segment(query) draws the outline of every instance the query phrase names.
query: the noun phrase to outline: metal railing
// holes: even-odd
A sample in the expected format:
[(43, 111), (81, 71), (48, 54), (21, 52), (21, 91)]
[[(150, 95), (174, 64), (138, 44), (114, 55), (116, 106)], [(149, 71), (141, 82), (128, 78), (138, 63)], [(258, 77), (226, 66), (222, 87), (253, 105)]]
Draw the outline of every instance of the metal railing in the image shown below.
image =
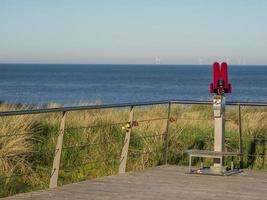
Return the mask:
[[(62, 113), (60, 123), (55, 150), (53, 150), (54, 154), (53, 165), (50, 179), (49, 188), (57, 187), (60, 167), (60, 163), (62, 151), (67, 147), (63, 147), (63, 140), (65, 132), (66, 116), (71, 112), (76, 111), (97, 110), (101, 109), (120, 108), (129, 108), (129, 118), (127, 122), (123, 122), (115, 123), (117, 125), (124, 125), (125, 131), (124, 141), (122, 147), (119, 163), (118, 173), (124, 173), (126, 170), (127, 161), (129, 153), (129, 145), (132, 132), (132, 129), (135, 125), (135, 123), (145, 121), (166, 120), (166, 125), (164, 133), (159, 135), (164, 137), (164, 142), (163, 163), (166, 164), (168, 163), (169, 146), (169, 132), (170, 124), (172, 116), (171, 117), (172, 106), (177, 104), (180, 105), (212, 105), (212, 101), (179, 100), (168, 100), (164, 101), (156, 101), (135, 103), (113, 104), (101, 105), (79, 106), (72, 107), (50, 108), (41, 109), (25, 110), (10, 111), (0, 112), (0, 117), (23, 115), (39, 114), (46, 113), (53, 113), (58, 112)], [(135, 108), (139, 107), (150, 106), (155, 106), (157, 105), (165, 105), (168, 107), (167, 112), (165, 117), (135, 121), (134, 120), (134, 114)], [(242, 126), (242, 107), (247, 106), (262, 106), (267, 107), (267, 103), (261, 102), (227, 102), (227, 105), (232, 106), (238, 106), (238, 120), (239, 142), (239, 152), (243, 155)], [(93, 144), (83, 144), (78, 147), (85, 146), (93, 146)], [(243, 167), (243, 157), (241, 157), (240, 166)], [(67, 148), (76, 148), (79, 146), (70, 146)], [(105, 124), (100, 125), (105, 127)], [(110, 125), (114, 125), (114, 124), (107, 124)], [(22, 177), (24, 174), (21, 174)]]

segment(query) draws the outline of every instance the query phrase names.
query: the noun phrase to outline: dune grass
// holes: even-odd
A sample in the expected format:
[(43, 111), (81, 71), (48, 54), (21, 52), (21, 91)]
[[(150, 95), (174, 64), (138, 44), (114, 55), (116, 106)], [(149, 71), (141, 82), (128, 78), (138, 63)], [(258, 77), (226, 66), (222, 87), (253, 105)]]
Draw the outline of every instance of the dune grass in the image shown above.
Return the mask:
[[(48, 188), (54, 153), (62, 113), (48, 113), (46, 114), (24, 115), (19, 116), (1, 117), (0, 130), (0, 197), (8, 196), (16, 193)], [(66, 125), (59, 177), (59, 185), (118, 173), (119, 160), (125, 134), (122, 126), (128, 121), (129, 113), (129, 108), (123, 109), (110, 109), (79, 111), (67, 112)], [(213, 123), (211, 106), (192, 106), (172, 105), (171, 118), (172, 118), (169, 129), (169, 147), (168, 160), (169, 164), (188, 165), (188, 160), (185, 150), (192, 148), (205, 149), (213, 149)], [(163, 164), (166, 126), (167, 122), (166, 118), (168, 109), (167, 105), (151, 106), (136, 108), (134, 114), (134, 120), (138, 122), (138, 126), (133, 127), (130, 143), (127, 171), (134, 171)], [(246, 107), (242, 109), (242, 118), (244, 161), (245, 167), (252, 169), (267, 169), (267, 109)], [(227, 108), (226, 147), (227, 151), (238, 151), (239, 138), (237, 109), (233, 107)], [(1, 104), (0, 111), (34, 108), (30, 107)], [(194, 164), (198, 165), (199, 161), (195, 159)], [(239, 166), (237, 158), (234, 165)], [(50, 105), (47, 107), (56, 107), (59, 105)], [(207, 164), (213, 161), (207, 159)]]

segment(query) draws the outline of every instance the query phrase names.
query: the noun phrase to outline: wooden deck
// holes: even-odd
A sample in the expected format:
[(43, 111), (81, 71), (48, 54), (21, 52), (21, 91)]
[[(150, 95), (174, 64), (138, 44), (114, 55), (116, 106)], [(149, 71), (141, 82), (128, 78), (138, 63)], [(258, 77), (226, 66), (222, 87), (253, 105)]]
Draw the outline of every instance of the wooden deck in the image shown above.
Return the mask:
[(248, 199), (253, 200), (267, 200), (267, 172), (249, 172), (247, 171), (240, 174), (227, 177), (221, 176), (209, 176), (186, 174), (184, 172), (188, 169), (175, 166), (167, 166), (169, 165), (148, 169), (141, 172), (128, 173), (121, 175), (111, 176), (64, 186), (54, 189), (23, 194), (7, 198), (5, 199), (14, 200), (22, 199), (27, 200), (45, 200), (49, 199), (60, 200), (71, 200), (75, 199), (84, 200), (95, 200), (99, 199), (103, 200), (108, 199), (119, 199), (123, 200), (132, 199), (136, 199), (140, 200), (145, 199), (162, 199), (171, 200), (169, 199), (194, 200), (221, 199), (244, 200)]

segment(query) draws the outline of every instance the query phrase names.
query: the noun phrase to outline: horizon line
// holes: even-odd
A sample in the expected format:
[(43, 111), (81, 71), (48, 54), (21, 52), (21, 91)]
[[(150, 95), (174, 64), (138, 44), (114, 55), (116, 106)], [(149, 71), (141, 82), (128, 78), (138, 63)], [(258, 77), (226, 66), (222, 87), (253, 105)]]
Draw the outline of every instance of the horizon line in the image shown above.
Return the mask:
[[(173, 66), (177, 65), (192, 66), (208, 66), (213, 64), (214, 62), (218, 62), (216, 61), (215, 61), (212, 63), (196, 64), (188, 64), (181, 63), (171, 64), (165, 63), (167, 64), (160, 64), (150, 63), (152, 64), (144, 63), (46, 63), (24, 62), (13, 62), (1, 63), (0, 61), (0, 65), (13, 65), (17, 64), (26, 65), (143, 65), (160, 66), (167, 66), (165, 65)], [(228, 65), (237, 66), (267, 66), (267, 64), (231, 64), (227, 63)], [(219, 63), (221, 63), (220, 61)]]

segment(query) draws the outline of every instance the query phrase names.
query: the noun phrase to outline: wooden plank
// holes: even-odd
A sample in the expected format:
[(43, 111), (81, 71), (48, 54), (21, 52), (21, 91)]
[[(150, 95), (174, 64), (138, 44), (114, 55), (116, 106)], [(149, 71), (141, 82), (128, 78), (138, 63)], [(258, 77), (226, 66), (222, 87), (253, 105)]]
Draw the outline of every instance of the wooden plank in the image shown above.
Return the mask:
[(67, 112), (64, 111), (61, 119), (59, 132), (57, 142), (54, 156), (53, 165), (51, 173), (50, 183), (49, 184), (49, 188), (53, 188), (57, 187), (58, 176), (59, 172), (60, 161), (62, 149), (63, 142), (64, 136), (65, 125), (66, 117)]
[(171, 107), (171, 101), (168, 106), (168, 114), (166, 124), (165, 139), (164, 157), (164, 163), (167, 164), (168, 164), (168, 160), (169, 146), (169, 129), (170, 123)]
[(213, 176), (193, 175), (185, 174), (188, 168), (182, 167), (164, 165), (159, 167), (149, 169), (139, 172), (121, 174), (116, 176), (111, 176), (64, 186), (57, 188), (45, 191), (28, 193), (6, 198), (10, 200), (20, 199), (29, 200), (40, 200), (51, 199), (55, 200), (90, 199), (98, 200), (107, 199), (116, 199), (120, 200), (137, 199), (151, 199), (155, 200), (160, 199), (166, 199), (170, 200), (175, 199), (188, 199), (192, 200), (197, 199), (203, 200), (210, 199), (227, 200), (231, 199), (244, 200), (263, 200), (267, 200), (267, 192), (266, 188), (267, 180), (267, 172), (256, 172), (246, 171), (243, 173), (236, 175), (227, 177), (221, 176)]
[(126, 132), (125, 136), (124, 143), (122, 150), (120, 159), (120, 163), (118, 172), (119, 174), (124, 173), (125, 173), (126, 169), (127, 162), (128, 156), (128, 152), (129, 148), (130, 140), (132, 129), (133, 123), (134, 107), (135, 106), (131, 106), (130, 111), (129, 118), (129, 122), (130, 127), (126, 127)]
[(240, 157), (240, 164), (239, 164), (241, 169), (243, 169), (244, 162), (243, 159), (244, 161), (243, 154), (243, 139), (241, 138), (243, 138), (242, 134), (243, 136), (242, 131), (242, 117), (241, 110), (241, 106), (242, 105), (238, 104), (238, 119), (239, 135), (239, 151), (241, 156)]

